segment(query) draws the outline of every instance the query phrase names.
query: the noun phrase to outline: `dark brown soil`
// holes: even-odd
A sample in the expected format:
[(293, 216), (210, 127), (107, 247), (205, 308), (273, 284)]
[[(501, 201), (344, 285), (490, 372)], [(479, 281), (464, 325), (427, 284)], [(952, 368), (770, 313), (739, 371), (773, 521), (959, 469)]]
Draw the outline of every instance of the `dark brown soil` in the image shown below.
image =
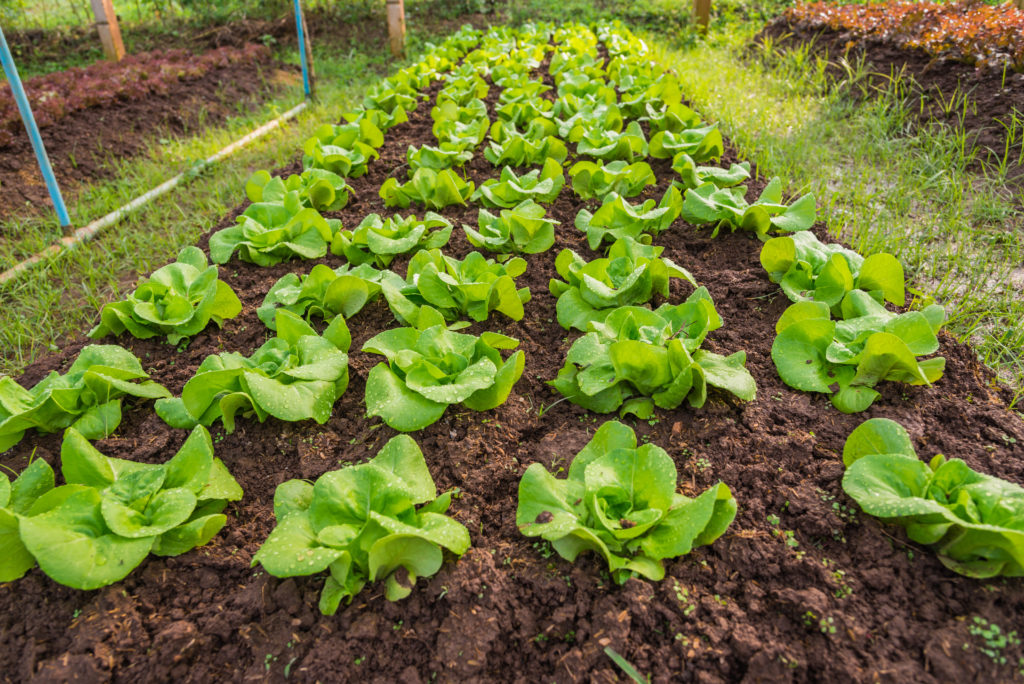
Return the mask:
[[(498, 315), (470, 330), (496, 329), (519, 338), (528, 367), (506, 404), (488, 413), (449, 410), (435, 425), (415, 434), (439, 488), (463, 491), (451, 511), (471, 532), (473, 548), (397, 603), (386, 602), (379, 586), (371, 586), (331, 618), (316, 610), (323, 577), (278, 580), (249, 563), (273, 525), (272, 498), (276, 486), (289, 478), (310, 478), (373, 455), (396, 432), (364, 416), (364, 378), (380, 357), (358, 351), (365, 339), (395, 324), (383, 302), (370, 306), (352, 319), (351, 383), (327, 424), (242, 421), (232, 435), (213, 429), (216, 450), (245, 489), (245, 500), (228, 508), (229, 524), (210, 544), (173, 559), (150, 558), (122, 583), (92, 593), (65, 589), (34, 570), (21, 580), (0, 587), (0, 679), (7, 681), (399, 681), (625, 681), (603, 649), (610, 647), (656, 681), (996, 682), (1014, 680), (1023, 650), (1016, 644), (1000, 650), (1009, 665), (997, 666), (968, 629), (977, 615), (1007, 630), (1018, 629), (1024, 602), (1021, 580), (974, 581), (947, 571), (930, 552), (860, 513), (840, 488), (842, 446), (851, 429), (870, 416), (888, 416), (906, 425), (922, 455), (944, 452), (988, 473), (1024, 483), (1024, 423), (1005, 406), (1007, 395), (967, 348), (942, 335), (948, 374), (931, 389), (889, 385), (866, 415), (846, 416), (834, 410), (825, 396), (795, 392), (781, 383), (769, 356), (775, 322), (788, 303), (758, 264), (759, 241), (743, 233), (717, 237), (680, 222), (656, 241), (709, 288), (726, 323), (707, 343), (721, 354), (745, 348), (758, 397), (747, 404), (715, 392), (702, 410), (663, 411), (651, 422), (627, 420), (643, 438), (666, 448), (678, 465), (682, 490), (692, 496), (720, 479), (730, 485), (741, 507), (735, 523), (718, 542), (667, 564), (668, 577), (659, 584), (636, 579), (615, 587), (591, 554), (572, 565), (517, 531), (514, 521), (518, 480), (529, 463), (564, 467), (606, 418), (562, 401), (546, 384), (562, 364), (572, 338), (555, 321), (554, 299), (546, 290), (558, 250), (568, 246), (593, 259), (572, 219), (583, 203), (567, 187), (548, 211), (561, 222), (554, 249), (532, 257), (520, 284), (532, 288), (526, 318), (518, 324)], [(245, 303), (242, 315), (197, 337), (184, 352), (160, 342), (117, 339), (139, 356), (155, 378), (177, 393), (207, 354), (228, 350), (250, 353), (269, 336), (254, 312), (272, 283), (286, 272), (306, 272), (313, 264), (297, 262), (264, 269), (234, 260), (220, 270)], [(383, 207), (376, 190), (393, 169), (403, 176), (406, 144), (429, 142), (429, 106), (423, 103), (408, 122), (389, 132), (381, 160), (353, 184), (359, 195), (337, 216), (350, 226)], [(152, 462), (164, 461), (187, 435), (162, 424), (148, 403), (128, 401), (121, 429), (98, 445), (108, 455)], [(61, 437), (32, 434), (0, 460), (19, 472), (31, 454), (56, 462)], [(30, 386), (51, 369), (65, 369), (88, 340), (78, 339), (31, 367), (19, 381)], [(644, 195), (660, 197), (672, 178), (667, 162), (653, 164), (660, 183)], [(498, 175), (479, 155), (468, 167), (475, 181)], [(441, 212), (458, 223), (475, 220), (476, 210), (454, 207)], [(447, 251), (461, 257), (472, 249), (457, 229)], [(684, 297), (691, 287), (675, 282), (671, 301)], [(233, 223), (243, 204), (213, 229)], [(402, 274), (407, 259), (392, 265)]]
[[(267, 63), (251, 62), (215, 69), (196, 80), (180, 81), (170, 86), (166, 95), (154, 94), (144, 98), (79, 110), (40, 131), (66, 203), (72, 207), (80, 184), (114, 176), (119, 162), (136, 154), (161, 138), (184, 135), (239, 114), (276, 88), (299, 83), (292, 67)], [(0, 150), (0, 173), (3, 191), (0, 195), (0, 224), (16, 216), (52, 214), (52, 206), (26, 132), (22, 128), (14, 144)]]
[[(880, 38), (860, 38), (850, 33), (818, 28), (802, 22), (793, 24), (781, 17), (766, 27), (760, 37), (769, 35), (781, 48), (810, 42), (816, 55), (826, 55), (834, 63), (830, 70), (841, 79), (845, 74), (837, 62), (842, 56), (852, 63), (863, 57), (873, 73), (865, 85), (885, 88), (890, 77), (900, 73), (916, 82), (917, 87), (909, 93), (914, 98), (911, 108), (923, 120), (933, 120), (956, 127), (962, 124), (966, 132), (975, 139), (981, 149), (993, 152), (986, 157), (995, 163), (1003, 155), (1006, 143), (1006, 130), (1003, 124), (1009, 126), (1014, 110), (1024, 114), (1024, 73), (976, 66), (950, 59), (938, 59), (919, 49), (904, 48)], [(1012, 143), (1011, 162), (1018, 161), (1024, 131), (1019, 131)], [(1014, 163), (1013, 177), (1019, 176), (1024, 170)]]

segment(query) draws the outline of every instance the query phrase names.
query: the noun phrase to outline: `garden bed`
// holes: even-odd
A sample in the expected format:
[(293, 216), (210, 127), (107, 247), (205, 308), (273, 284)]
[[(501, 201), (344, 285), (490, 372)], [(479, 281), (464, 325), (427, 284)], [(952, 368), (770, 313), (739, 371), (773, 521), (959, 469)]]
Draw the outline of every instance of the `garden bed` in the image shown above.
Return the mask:
[[(203, 70), (202, 76), (182, 79), (169, 78), (161, 89), (130, 96), (126, 94), (108, 99), (94, 106), (71, 107), (65, 116), (40, 118), (41, 134), (52, 166), (68, 202), (72, 202), (79, 184), (113, 176), (120, 161), (135, 155), (163, 137), (185, 134), (238, 115), (284, 85), (299, 83), (294, 68), (270, 62), (269, 52), (262, 49), (240, 61)], [(53, 209), (26, 132), (19, 119), (15, 123), (11, 143), (0, 147), (0, 168), (4, 192), (0, 194), (0, 222), (22, 215), (46, 214)], [(106, 89), (120, 80), (113, 76), (108, 80), (99, 79), (93, 87)], [(33, 82), (29, 81), (26, 86), (30, 99), (34, 98)]]
[[(972, 580), (945, 569), (931, 552), (859, 511), (841, 489), (843, 442), (866, 417), (887, 416), (905, 424), (922, 455), (944, 453), (992, 475), (1024, 483), (1024, 422), (1006, 407), (1007, 395), (969, 349), (942, 334), (940, 351), (947, 359), (946, 374), (933, 388), (880, 385), (882, 395), (864, 415), (841, 415), (824, 396), (796, 392), (781, 382), (770, 355), (776, 321), (789, 303), (758, 262), (761, 243), (748, 232), (711, 234), (679, 220), (655, 242), (709, 290), (725, 323), (705, 345), (723, 355), (746, 349), (748, 368), (758, 384), (757, 399), (746, 403), (714, 391), (703, 408), (659, 411), (655, 420), (624, 419), (646, 441), (665, 447), (679, 470), (683, 494), (693, 496), (721, 479), (730, 486), (740, 507), (735, 522), (716, 543), (669, 562), (663, 582), (632, 579), (616, 587), (592, 553), (568, 564), (537, 539), (520, 535), (515, 523), (517, 485), (528, 464), (562, 468), (607, 419), (567, 402), (545, 383), (561, 368), (573, 337), (556, 322), (555, 299), (546, 290), (558, 251), (567, 246), (592, 259), (584, 234), (572, 226), (578, 210), (600, 204), (579, 199), (568, 184), (546, 213), (561, 222), (553, 249), (525, 257), (529, 267), (518, 283), (534, 293), (519, 323), (496, 314), (468, 331), (496, 330), (519, 339), (527, 357), (526, 371), (505, 404), (487, 413), (450, 409), (438, 422), (414, 434), (439, 489), (460, 488), (451, 512), (471, 533), (472, 549), (415, 587), (408, 599), (392, 604), (374, 583), (328, 618), (316, 609), (322, 578), (276, 579), (249, 562), (274, 525), (273, 496), (278, 484), (367, 460), (397, 432), (364, 414), (365, 377), (380, 357), (358, 351), (368, 338), (395, 325), (386, 304), (379, 300), (351, 318), (350, 384), (326, 424), (241, 421), (232, 435), (213, 428), (215, 450), (245, 490), (245, 499), (229, 508), (229, 523), (211, 543), (176, 558), (151, 558), (121, 583), (90, 593), (60, 587), (37, 570), (0, 588), (0, 671), (4, 680), (66, 681), (240, 680), (503, 681), (613, 681), (623, 675), (603, 651), (608, 646), (657, 681), (1003, 681), (1015, 676), (1021, 643), (1005, 646), (1006, 666), (982, 652), (984, 640), (971, 631), (980, 619), (1010, 631), (1024, 608), (1024, 589), (1018, 580)], [(234, 258), (219, 271), (243, 301), (242, 315), (197, 336), (186, 349), (123, 335), (116, 340), (138, 356), (147, 370), (177, 396), (206, 355), (227, 350), (249, 354), (269, 336), (255, 312), (272, 283), (287, 272), (307, 273), (314, 263), (295, 261), (264, 268)], [(352, 181), (353, 200), (334, 216), (350, 229), (370, 212), (391, 215), (376, 192), (388, 176), (404, 177), (405, 150), (409, 144), (433, 144), (429, 106), (423, 104), (390, 132), (366, 175)], [(109, 456), (161, 463), (185, 440), (185, 431), (168, 428), (147, 404), (128, 402), (119, 431), (96, 445)], [(32, 456), (56, 463), (61, 436), (32, 434), (0, 459), (0, 464), (20, 472)], [(29, 386), (53, 369), (64, 371), (88, 340), (81, 337), (28, 369), (18, 382)], [(472, 249), (458, 225), (476, 225), (477, 206), (440, 209), (457, 227), (445, 252), (460, 259)], [(674, 176), (668, 161), (650, 160), (659, 182), (640, 197), (661, 198)], [(498, 173), (478, 152), (466, 173), (477, 184)], [(669, 300), (677, 302), (693, 289), (676, 279)], [(212, 230), (233, 225), (243, 203)], [(402, 274), (409, 257), (399, 257), (390, 267)], [(756, 181), (747, 194), (756, 198), (765, 181)], [(492, 116), (496, 91), (486, 100)], [(330, 255), (316, 263), (341, 264)]]
[[(841, 30), (811, 19), (798, 19), (783, 15), (767, 26), (756, 40), (762, 43), (769, 39), (780, 48), (798, 47), (810, 43), (812, 54), (830, 59), (829, 72), (838, 80), (849, 76), (839, 63), (840, 57), (855, 65), (862, 58), (869, 71), (865, 84), (886, 91), (893, 76), (910, 77), (919, 87), (922, 98), (919, 104), (915, 91), (903, 93), (913, 98), (908, 107), (919, 121), (937, 121), (957, 128), (962, 127), (980, 148), (993, 151), (990, 160), (997, 163), (1003, 154), (1014, 111), (1024, 111), (1024, 73), (987, 65), (978, 66), (949, 54), (935, 55), (922, 48), (905, 45), (888, 35), (862, 35), (852, 30)], [(1021, 132), (1015, 131), (1009, 157), (1012, 178), (1021, 175), (1020, 158)]]

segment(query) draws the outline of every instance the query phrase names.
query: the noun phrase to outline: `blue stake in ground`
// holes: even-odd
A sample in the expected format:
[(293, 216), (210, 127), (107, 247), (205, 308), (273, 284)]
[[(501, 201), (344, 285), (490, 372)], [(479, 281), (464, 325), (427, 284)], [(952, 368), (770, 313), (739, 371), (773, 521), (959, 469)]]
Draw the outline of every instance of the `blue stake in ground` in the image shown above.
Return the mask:
[(0, 61), (22, 118), (53, 204), (61, 227), (68, 227), (71, 222), (37, 126), (10, 50), (0, 26)]
[(300, 0), (294, 0), (295, 17), (297, 29), (298, 46), (302, 71), (304, 91), (306, 99), (311, 98), (311, 86), (308, 69), (308, 59), (306, 51), (306, 44), (304, 32), (304, 24)]

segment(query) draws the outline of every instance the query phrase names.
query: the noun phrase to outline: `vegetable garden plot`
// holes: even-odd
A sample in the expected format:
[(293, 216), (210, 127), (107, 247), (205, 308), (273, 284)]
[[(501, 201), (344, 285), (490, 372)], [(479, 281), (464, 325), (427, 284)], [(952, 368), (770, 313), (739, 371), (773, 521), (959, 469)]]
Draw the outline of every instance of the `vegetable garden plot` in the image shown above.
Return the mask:
[[(608, 442), (585, 467), (583, 487), (594, 485), (602, 467), (646, 453), (650, 467), (667, 474), (666, 452), (679, 480), (670, 512), (735, 499), (736, 515), (710, 512), (669, 550), (646, 544), (665, 569), (664, 580), (627, 579), (629, 568), (612, 566), (634, 530), (676, 529), (656, 517), (644, 522), (607, 491), (603, 511), (616, 514), (594, 530), (618, 530), (607, 557), (584, 552), (571, 564), (572, 542), (548, 529), (555, 546), (517, 530), (518, 486), (528, 467), (572, 480), (572, 463), (610, 420), (567, 401), (550, 385), (582, 333), (563, 329), (549, 283), (560, 278), (555, 256), (569, 248), (588, 263), (606, 257), (574, 223), (581, 209), (596, 217), (602, 198), (582, 199), (569, 178), (552, 203), (536, 200), (554, 222), (554, 245), (545, 252), (516, 254), (527, 263), (514, 287), (531, 289), (519, 321), (491, 310), (457, 334), (481, 337), (495, 332), (518, 341), (516, 350), (497, 348), (503, 361), (522, 350), (526, 367), (507, 400), (487, 412), (448, 404), (436, 421), (412, 433), (438, 493), (459, 491), (427, 512), (448, 516), (469, 531), (470, 549), (456, 543), (437, 572), (426, 561), (406, 599), (387, 601), (408, 589), (406, 578), (367, 567), (371, 582), (329, 618), (318, 609), (328, 574), (278, 580), (250, 562), (274, 527), (298, 514), (274, 500), (280, 484), (296, 479), (331, 483), (378, 455), (398, 432), (366, 414), (364, 395), (382, 356), (361, 351), (369, 340), (398, 326), (383, 292), (349, 311), (348, 386), (324, 423), (237, 418), (232, 434), (212, 426), (214, 450), (246, 494), (227, 508), (228, 524), (207, 545), (183, 555), (146, 560), (122, 582), (90, 594), (60, 587), (36, 570), (0, 588), (2, 667), (16, 678), (118, 677), (338, 680), (359, 677), (416, 680), (470, 678), (529, 681), (621, 676), (605, 646), (654, 678), (738, 680), (749, 674), (775, 679), (868, 680), (889, 672), (904, 680), (1010, 679), (1021, 646), (1009, 638), (994, 659), (977, 628), (1011, 630), (1024, 604), (1020, 579), (974, 580), (948, 571), (933, 553), (895, 528), (883, 527), (843, 494), (843, 449), (851, 432), (869, 416), (890, 416), (908, 429), (920, 454), (963, 458), (973, 470), (1020, 483), (1024, 427), (969, 350), (939, 333), (946, 374), (932, 387), (881, 382), (872, 408), (860, 415), (840, 414), (824, 395), (795, 391), (782, 382), (770, 355), (777, 322), (791, 303), (762, 267), (756, 231), (699, 229), (678, 219), (650, 240), (707, 291), (722, 322), (699, 345), (722, 357), (742, 351), (757, 390), (750, 401), (710, 388), (703, 407), (654, 408), (648, 419), (614, 413), (637, 437)], [(120, 335), (152, 379), (178, 397), (206, 357), (230, 351), (248, 359), (273, 336), (257, 314), (272, 286), (288, 273), (304, 275), (321, 263), (337, 269), (344, 262), (325, 248), (323, 257), (260, 266), (232, 257), (218, 272), (242, 302), (242, 313), (200, 333), (185, 347)], [(350, 203), (323, 216), (353, 230), (368, 214), (392, 215), (378, 191), (388, 177), (407, 181), (406, 148), (434, 144), (429, 102), (420, 102), (407, 121), (388, 130), (365, 174), (352, 180)], [(188, 430), (168, 428), (145, 400), (123, 399), (121, 427), (96, 447), (107, 456), (163, 464), (183, 443)], [(32, 453), (54, 465), (62, 440), (30, 432), (2, 461), (19, 473)], [(672, 159), (650, 159), (654, 183), (628, 199), (632, 206), (665, 197), (674, 178)], [(20, 381), (27, 386), (52, 369), (64, 371), (87, 340), (81, 339), (30, 369)], [(698, 290), (686, 278), (668, 278), (668, 298), (652, 287), (652, 307), (681, 304)], [(479, 227), (479, 206), (472, 201), (436, 209), (451, 225)], [(477, 187), (500, 174), (476, 147), (464, 174)], [(457, 228), (441, 250), (463, 263), (475, 249)], [(550, 88), (564, 59), (543, 55), (532, 68)], [(399, 252), (387, 266), (401, 276), (417, 256)], [(491, 117), (499, 104), (496, 66), (485, 102)], [(434, 499), (409, 477), (410, 503)], [(752, 180), (744, 198), (753, 204), (768, 183)], [(551, 508), (532, 516), (536, 525), (555, 523)], [(215, 228), (236, 226), (242, 205)], [(568, 167), (581, 161), (569, 143)], [(341, 550), (344, 530), (331, 531)], [(423, 89), (435, 99), (441, 83)], [(738, 161), (726, 149), (722, 166)], [(341, 568), (329, 575), (342, 588)], [(567, 512), (582, 503), (563, 499)], [(416, 204), (401, 215), (426, 211)], [(317, 312), (312, 323), (326, 335)], [(302, 169), (298, 161), (282, 177)]]

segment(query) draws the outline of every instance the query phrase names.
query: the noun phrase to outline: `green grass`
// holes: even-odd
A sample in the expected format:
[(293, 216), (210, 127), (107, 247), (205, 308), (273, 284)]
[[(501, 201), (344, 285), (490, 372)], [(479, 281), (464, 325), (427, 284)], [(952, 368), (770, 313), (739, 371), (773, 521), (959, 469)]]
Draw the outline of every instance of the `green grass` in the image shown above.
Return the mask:
[(820, 214), (829, 231), (863, 253), (888, 251), (902, 260), (917, 299), (934, 298), (948, 308), (948, 330), (960, 340), (971, 342), (981, 359), (1017, 390), (1018, 401), (1024, 393), (1024, 268), (1024, 236), (1020, 197), (1011, 192), (997, 168), (978, 172), (980, 153), (964, 130), (940, 125), (918, 125), (912, 113), (921, 103), (907, 83), (896, 81), (885, 91), (863, 96), (867, 81), (863, 66), (851, 65), (837, 84), (825, 77), (824, 62), (805, 50), (783, 53), (773, 50), (756, 60), (742, 54), (750, 35), (734, 32), (678, 49), (650, 35), (657, 59), (678, 72), (694, 105), (708, 119), (719, 122), (742, 156), (756, 162), (762, 175), (779, 175), (790, 193), (815, 192)]
[[(319, 123), (338, 120), (384, 72), (397, 67), (384, 52), (334, 51), (328, 46), (315, 50), (321, 105), (311, 107), (284, 126), (135, 213), (72, 253), (34, 268), (0, 290), (0, 373), (14, 374), (73, 335), (89, 329), (101, 304), (124, 295), (140, 276), (172, 260), (180, 248), (195, 241), (244, 198), (243, 185), (253, 170), (282, 166), (296, 157), (302, 142)], [(220, 126), (183, 139), (154, 144), (149, 154), (116, 165), (115, 179), (87, 187), (72, 208), (73, 224), (82, 225), (111, 211), (237, 139), (301, 101), (301, 87), (289, 88), (256, 110), (246, 112)], [(61, 235), (55, 220), (46, 217), (11, 221), (4, 226), (5, 236), (16, 236), (0, 243), (0, 263), (4, 269), (21, 257), (44, 248)], [(421, 40), (415, 36), (410, 39), (412, 53)], [(297, 54), (286, 58), (297, 64)]]

